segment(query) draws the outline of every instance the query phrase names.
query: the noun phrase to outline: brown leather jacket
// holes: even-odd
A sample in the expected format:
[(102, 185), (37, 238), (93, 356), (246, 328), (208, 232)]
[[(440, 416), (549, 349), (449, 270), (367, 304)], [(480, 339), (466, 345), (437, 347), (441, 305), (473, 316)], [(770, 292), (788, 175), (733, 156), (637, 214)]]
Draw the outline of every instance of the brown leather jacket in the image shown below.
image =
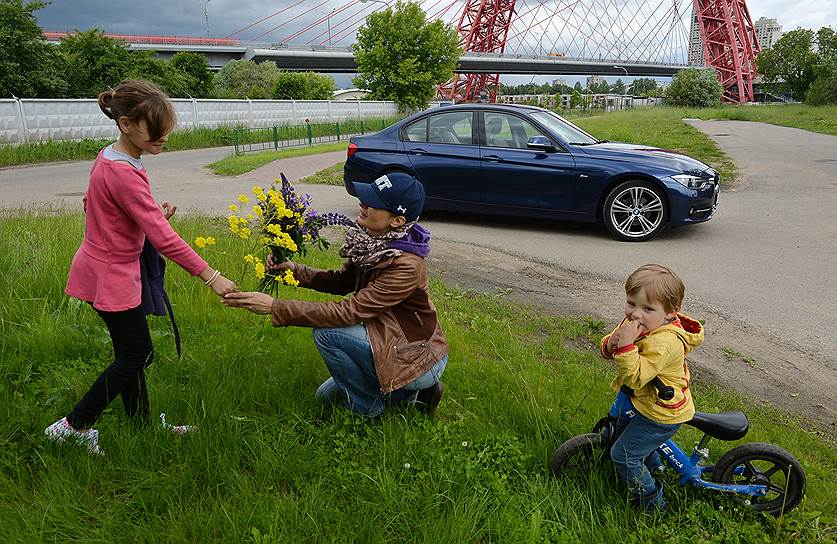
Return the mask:
[(364, 323), (370, 340), (376, 371), (382, 392), (387, 393), (400, 388), (421, 376), (448, 353), (447, 341), (438, 322), (435, 308), (428, 295), (428, 276), (424, 258), (405, 252), (398, 256), (385, 259), (370, 269), (363, 270), (347, 260), (341, 270), (318, 270), (294, 263), (293, 272), (301, 286), (327, 293), (338, 295), (354, 294), (348, 298), (337, 302), (315, 302), (275, 299), (272, 308), (272, 321), (274, 326), (341, 327)]

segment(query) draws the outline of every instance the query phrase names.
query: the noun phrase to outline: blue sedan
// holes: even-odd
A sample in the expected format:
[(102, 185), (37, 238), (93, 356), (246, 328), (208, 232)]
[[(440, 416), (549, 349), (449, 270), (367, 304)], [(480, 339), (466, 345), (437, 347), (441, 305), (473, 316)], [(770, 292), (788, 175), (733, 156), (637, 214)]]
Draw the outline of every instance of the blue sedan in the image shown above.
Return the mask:
[(408, 172), (420, 180), (427, 193), (426, 210), (446, 210), (537, 217), (586, 222), (603, 222), (615, 239), (630, 241), (646, 241), (658, 235), (665, 227), (705, 222), (715, 214), (719, 191), (719, 175), (702, 162), (682, 154), (652, 147), (598, 140), (553, 112), (536, 107), (489, 104), (463, 104), (422, 111), (374, 134), (351, 137), (344, 169), (344, 182), (349, 193), (354, 195), (353, 182), (371, 182), (382, 174), (396, 170)]

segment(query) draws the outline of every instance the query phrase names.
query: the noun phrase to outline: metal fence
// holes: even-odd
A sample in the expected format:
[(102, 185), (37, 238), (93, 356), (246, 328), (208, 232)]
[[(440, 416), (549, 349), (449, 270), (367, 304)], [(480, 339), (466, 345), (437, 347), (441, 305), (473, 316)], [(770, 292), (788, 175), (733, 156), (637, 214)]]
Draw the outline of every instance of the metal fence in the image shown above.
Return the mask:
[(232, 138), (236, 155), (254, 151), (277, 150), (281, 148), (310, 145), (317, 143), (336, 142), (347, 140), (351, 136), (381, 130), (403, 118), (403, 116), (393, 116), (388, 118), (370, 119), (349, 119), (341, 122), (329, 123), (307, 123), (300, 125), (286, 125), (261, 128), (249, 128), (237, 127), (233, 129)]
[[(342, 122), (354, 119), (382, 119), (399, 115), (395, 102), (375, 101), (230, 100), (198, 99), (173, 99), (178, 118), (178, 128), (215, 128), (221, 126), (242, 126), (250, 128)], [(13, 99), (0, 99), (0, 143), (16, 143), (55, 140), (79, 140), (88, 138), (115, 139), (118, 135), (115, 123), (102, 114), (95, 99)]]

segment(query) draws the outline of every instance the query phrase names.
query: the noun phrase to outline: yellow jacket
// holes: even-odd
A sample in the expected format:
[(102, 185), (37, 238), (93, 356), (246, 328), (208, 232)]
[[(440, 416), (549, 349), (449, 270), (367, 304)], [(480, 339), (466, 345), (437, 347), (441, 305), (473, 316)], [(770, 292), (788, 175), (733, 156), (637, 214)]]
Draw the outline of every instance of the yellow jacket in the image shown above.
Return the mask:
[[(608, 335), (603, 338), (600, 346), (603, 357), (615, 360), (618, 374), (611, 385), (617, 391), (622, 384), (634, 389), (633, 405), (638, 412), (655, 422), (667, 424), (683, 423), (692, 419), (695, 409), (690, 390), (690, 373), (686, 364), (685, 354), (703, 343), (704, 333), (702, 325), (697, 321), (683, 314), (678, 314), (678, 319), (672, 323), (661, 326), (647, 334), (641, 336), (632, 344), (618, 348), (612, 353), (607, 352)], [(675, 391), (674, 399), (663, 401), (658, 398), (656, 388), (650, 383), (656, 375), (666, 384), (673, 387)]]

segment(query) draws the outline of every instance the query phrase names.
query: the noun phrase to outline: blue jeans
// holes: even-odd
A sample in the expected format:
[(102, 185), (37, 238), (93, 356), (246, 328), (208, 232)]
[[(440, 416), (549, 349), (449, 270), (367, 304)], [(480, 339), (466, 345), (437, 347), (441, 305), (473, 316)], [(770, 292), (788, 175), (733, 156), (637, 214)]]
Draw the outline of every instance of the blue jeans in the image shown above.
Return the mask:
[(630, 418), (623, 414), (617, 419), (615, 426), (615, 440), (610, 451), (612, 461), (620, 478), (626, 482), (634, 498), (643, 506), (663, 507), (662, 491), (646, 466), (659, 466), (661, 462), (656, 450), (661, 444), (673, 436), (681, 424), (663, 424), (655, 422), (642, 415), (634, 409), (634, 417)]
[(331, 376), (319, 386), (315, 396), (323, 402), (336, 402), (359, 414), (372, 417), (378, 416), (384, 411), (384, 401), (404, 402), (414, 402), (418, 391), (434, 385), (440, 380), (447, 362), (447, 356), (440, 360), (424, 374), (402, 388), (387, 395), (383, 394), (376, 374), (371, 346), (365, 326), (359, 323), (353, 326), (334, 328), (314, 328), (313, 333), (314, 341), (330, 372)]

